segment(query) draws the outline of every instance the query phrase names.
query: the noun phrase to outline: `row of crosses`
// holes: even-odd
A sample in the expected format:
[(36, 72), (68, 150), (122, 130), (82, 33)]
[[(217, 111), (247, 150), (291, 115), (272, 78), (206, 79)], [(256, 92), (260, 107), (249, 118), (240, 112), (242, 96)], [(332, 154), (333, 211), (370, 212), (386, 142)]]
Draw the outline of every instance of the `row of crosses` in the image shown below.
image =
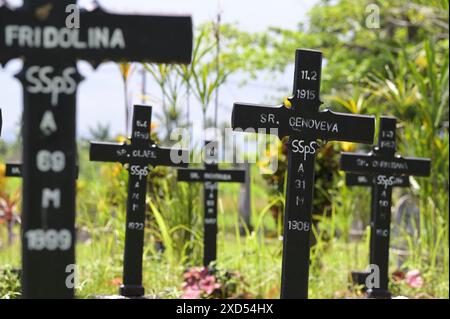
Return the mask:
[[(75, 129), (76, 91), (81, 78), (75, 65), (78, 59), (87, 60), (95, 66), (106, 60), (119, 61), (141, 61), (161, 63), (190, 63), (192, 51), (192, 22), (189, 16), (143, 16), (110, 14), (99, 8), (81, 13), (81, 29), (74, 31), (64, 25), (64, 8), (70, 4), (75, 4), (75, 0), (25, 0), (22, 8), (13, 10), (5, 6), (0, 7), (0, 28), (6, 32), (0, 35), (0, 64), (18, 57), (24, 58), (24, 67), (18, 76), (24, 88), (23, 137), (23, 163), (7, 166), (7, 175), (23, 177), (22, 252), (22, 297), (27, 298), (74, 298), (74, 285), (67, 285), (68, 266), (75, 265), (75, 183), (77, 175)], [(358, 143), (373, 144), (376, 119), (372, 116), (353, 115), (321, 110), (320, 87), (323, 54), (317, 51), (300, 49), (296, 51), (293, 95), (280, 105), (270, 106), (240, 103), (234, 103), (231, 122), (232, 128), (239, 131), (251, 129), (260, 133), (275, 134), (281, 139), (287, 138), (288, 160), (281, 282), (281, 298), (308, 298), (308, 290), (315, 158), (322, 144), (327, 141), (344, 141)], [(187, 169), (189, 156), (188, 150), (159, 147), (151, 138), (151, 107), (136, 104), (134, 108), (131, 137), (127, 143), (90, 143), (90, 161), (122, 163), (128, 172), (128, 192), (126, 214), (126, 229), (121, 296), (143, 296), (142, 273), (146, 204), (146, 188), (150, 167), (161, 166), (180, 167), (177, 180), (185, 182), (200, 182), (204, 184), (204, 265), (208, 266), (215, 261), (217, 254), (217, 184), (223, 182), (245, 182), (244, 171), (218, 169), (217, 142), (206, 142), (204, 168)], [(392, 187), (408, 185), (406, 177), (410, 175), (427, 176), (430, 171), (430, 159), (404, 158), (396, 154), (395, 119), (383, 117), (380, 122), (378, 145), (370, 154), (342, 154), (341, 168), (349, 173), (347, 179), (349, 185), (372, 186), (372, 201), (370, 261), (380, 267), (381, 285), (369, 291), (371, 297), (388, 297), (388, 265), (391, 199)], [(57, 33), (51, 39), (42, 35), (50, 29)], [(54, 84), (47, 87), (44, 78), (52, 80)]]
[[(288, 161), (284, 223), (281, 289), (281, 298), (307, 298), (310, 256), (310, 242), (312, 227), (312, 209), (314, 182), (314, 167), (316, 155), (321, 145), (318, 141), (342, 141), (369, 144), (373, 143), (374, 138), (375, 118), (370, 116), (341, 114), (328, 110), (320, 111), (320, 84), (322, 60), (322, 54), (317, 51), (299, 49), (296, 53), (293, 95), (282, 104), (276, 107), (241, 103), (235, 103), (232, 116), (232, 128), (239, 131), (250, 129), (256, 131), (265, 130), (268, 134), (273, 132), (272, 128), (277, 128), (279, 139), (287, 137)], [(380, 298), (389, 298), (388, 281), (388, 267), (391, 201), (392, 187), (406, 185), (405, 180), (408, 175), (426, 176), (430, 174), (430, 160), (422, 158), (404, 158), (396, 154), (396, 119), (381, 117), (378, 144), (370, 154), (351, 154), (343, 153), (341, 159), (341, 169), (352, 173), (365, 175), (348, 175), (348, 181), (363, 177), (372, 188), (371, 239), (370, 250), (370, 263), (378, 265), (380, 282), (379, 286), (369, 289), (369, 297)]]

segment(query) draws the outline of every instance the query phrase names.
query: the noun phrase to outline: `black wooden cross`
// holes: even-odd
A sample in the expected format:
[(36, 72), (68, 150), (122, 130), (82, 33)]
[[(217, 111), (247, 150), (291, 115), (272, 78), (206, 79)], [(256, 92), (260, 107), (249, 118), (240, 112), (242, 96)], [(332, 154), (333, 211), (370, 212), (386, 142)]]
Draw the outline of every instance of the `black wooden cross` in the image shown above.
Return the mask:
[(0, 5), (0, 64), (4, 64), (13, 58), (24, 57), (24, 68), (18, 76), (24, 88), (23, 138), (23, 172), (22, 261), (23, 265), (22, 296), (26, 298), (70, 298), (74, 297), (75, 243), (75, 202), (76, 120), (76, 93), (81, 77), (76, 68), (76, 60), (83, 59), (96, 66), (106, 60), (121, 61), (140, 61), (164, 63), (189, 63), (191, 59), (192, 43), (192, 22), (189, 16), (155, 16), (121, 15), (106, 12), (100, 8), (90, 11), (81, 10), (78, 27), (74, 17), (76, 0), (24, 0), (23, 7), (15, 10)]
[(142, 264), (145, 222), (147, 178), (150, 171), (149, 166), (165, 166), (188, 167), (188, 153), (183, 150), (158, 147), (152, 140), (150, 136), (150, 129), (152, 108), (148, 106), (135, 105), (133, 114), (132, 133), (129, 144), (125, 143), (99, 143), (91, 142), (90, 149), (90, 161), (115, 162), (127, 165), (129, 177), (126, 216), (126, 229), (123, 274), (123, 283), (120, 289), (120, 294), (124, 296), (131, 296), (136, 297), (144, 295), (144, 288), (142, 284)]
[[(388, 276), (389, 250), (392, 192), (392, 187), (409, 187), (409, 176), (426, 176), (430, 175), (431, 160), (424, 158), (404, 158), (396, 154), (396, 118), (382, 116), (380, 120), (378, 143), (369, 154), (342, 153), (340, 165), (342, 170), (352, 173), (346, 173), (346, 184), (350, 186), (371, 186), (372, 190), (370, 225), (371, 229), (370, 240), (370, 264), (379, 266), (380, 287), (368, 287), (368, 296), (372, 298), (391, 298), (388, 288)], [(369, 274), (365, 276), (360, 273), (360, 279), (364, 278)]]
[(281, 287), (281, 298), (308, 298), (308, 283), (310, 256), (310, 241), (312, 205), (314, 182), (314, 168), (316, 153), (319, 148), (318, 139), (326, 141), (330, 140), (369, 143), (373, 143), (374, 127), (374, 118), (370, 116), (342, 114), (333, 112), (329, 110), (319, 111), (320, 103), (320, 87), (322, 56), (321, 52), (310, 50), (298, 49), (296, 55), (293, 94), (288, 103), (275, 107), (238, 103), (234, 104), (232, 116), (232, 129), (237, 130), (242, 130), (260, 133), (274, 134), (273, 128), (277, 129), (277, 135), (281, 138), (289, 135), (288, 150), (288, 161), (285, 214), (284, 219), (283, 253)]
[(218, 164), (218, 142), (205, 141), (204, 156), (204, 169), (178, 169), (178, 181), (193, 182), (204, 182), (204, 235), (203, 246), (204, 250), (203, 261), (203, 265), (207, 267), (216, 260), (217, 254), (217, 209), (218, 183), (228, 182), (241, 183), (245, 183), (245, 170), (231, 170), (219, 169)]

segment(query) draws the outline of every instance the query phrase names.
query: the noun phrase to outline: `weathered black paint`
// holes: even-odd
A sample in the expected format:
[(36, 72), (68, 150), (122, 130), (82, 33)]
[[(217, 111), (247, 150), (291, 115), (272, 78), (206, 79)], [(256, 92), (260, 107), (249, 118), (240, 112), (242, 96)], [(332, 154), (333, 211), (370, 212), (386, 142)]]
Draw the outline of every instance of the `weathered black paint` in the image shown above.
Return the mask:
[(203, 265), (206, 267), (216, 260), (217, 254), (217, 208), (218, 186), (218, 182), (234, 182), (241, 183), (245, 182), (245, 170), (223, 170), (218, 168), (218, 146), (217, 142), (206, 141), (204, 150), (205, 152), (205, 158), (204, 169), (179, 169), (177, 177), (178, 181), (193, 182), (204, 182), (204, 188), (204, 246)]
[[(298, 49), (296, 54), (293, 97), (289, 98), (289, 105), (283, 105), (275, 107), (238, 103), (234, 103), (232, 118), (232, 128), (237, 131), (242, 130), (249, 132), (266, 128), (266, 134), (276, 134), (281, 138), (289, 135), (288, 150), (288, 162), (285, 215), (284, 220), (283, 253), (281, 288), (281, 298), (308, 298), (308, 287), (310, 248), (311, 217), (314, 181), (314, 167), (316, 152), (319, 147), (316, 139), (358, 142), (363, 143), (372, 143), (374, 132), (374, 117), (368, 116), (335, 113), (329, 110), (319, 111), (320, 103), (320, 85), (322, 58), (321, 52), (310, 50)], [(311, 146), (311, 152), (307, 153), (298, 147), (300, 141), (305, 145)], [(267, 131), (275, 127), (279, 132)], [(267, 121), (269, 113), (272, 121)]]
[(428, 176), (430, 168), (430, 161), (426, 159), (410, 157), (402, 157), (388, 158), (384, 156), (378, 156), (375, 154), (359, 154), (355, 155), (351, 153), (342, 153), (341, 162), (343, 167), (348, 167), (352, 172), (359, 173), (377, 173), (381, 168), (385, 174), (392, 175), (399, 175), (403, 174), (408, 175), (412, 170), (416, 176), (420, 176), (424, 177)]
[(217, 170), (212, 170), (208, 171), (204, 169), (179, 169), (178, 172), (178, 179), (181, 181), (192, 181), (203, 182), (207, 181), (212, 182), (234, 182), (245, 183), (245, 174), (242, 174), (242, 170), (223, 170), (225, 169)]
[[(346, 173), (345, 178), (345, 179), (346, 186), (371, 186), (375, 183), (374, 176), (361, 174), (350, 173)], [(410, 185), (409, 179), (408, 176), (395, 176), (392, 187), (393, 186), (398, 187), (409, 187)]]
[[(115, 162), (128, 165), (128, 188), (125, 241), (123, 273), (123, 283), (119, 290), (121, 295), (134, 297), (143, 296), (145, 291), (142, 285), (142, 261), (144, 240), (147, 178), (150, 171), (149, 166), (163, 166), (186, 167), (188, 155), (185, 150), (158, 147), (151, 139), (150, 131), (152, 108), (147, 106), (135, 105), (133, 114), (132, 129), (132, 135), (129, 143), (102, 143), (90, 142), (90, 161)], [(171, 160), (171, 152), (178, 154), (182, 153), (183, 161), (178, 163)], [(152, 156), (144, 158), (135, 155), (140, 154), (152, 154)]]
[[(192, 47), (192, 23), (190, 17), (173, 17), (122, 15), (112, 14), (99, 9), (90, 12), (82, 11), (80, 30), (66, 29), (66, 20), (68, 15), (65, 11), (66, 5), (75, 4), (76, 0), (25, 0), (22, 8), (12, 10), (5, 6), (0, 7), (0, 64), (4, 64), (13, 58), (24, 57), (24, 68), (18, 76), (24, 88), (23, 138), (23, 170), (22, 261), (23, 265), (22, 298), (72, 298), (74, 294), (72, 279), (75, 265), (75, 207), (76, 147), (75, 143), (76, 129), (76, 90), (81, 78), (76, 68), (76, 60), (85, 59), (95, 66), (107, 60), (122, 61), (173, 62), (190, 63)], [(70, 34), (78, 34), (81, 41), (85, 41), (90, 28), (100, 27), (121, 30), (126, 46), (93, 49), (89, 47), (75, 46), (62, 38), (52, 47), (46, 47), (24, 36), (18, 42), (19, 32), (25, 28), (34, 32), (48, 28)], [(44, 79), (55, 80), (56, 87), (62, 87), (62, 79), (69, 80), (71, 87), (64, 92), (50, 90)], [(54, 240), (55, 234), (64, 239), (63, 243)], [(37, 89), (37, 83), (46, 85), (46, 89)], [(47, 154), (57, 155), (58, 161)], [(46, 115), (46, 125), (41, 126)], [(49, 126), (48, 115), (52, 120)], [(46, 73), (39, 77), (41, 71)], [(63, 169), (58, 165), (63, 163)]]
[[(80, 43), (88, 43), (88, 33), (95, 28), (108, 27), (111, 35), (115, 29), (120, 29), (125, 40), (126, 48), (93, 48), (88, 46), (84, 48), (72, 46), (62, 48), (58, 46), (44, 48), (42, 44), (38, 47), (19, 45), (19, 41), (14, 41), (11, 45), (7, 45), (4, 32), (0, 32), (0, 63), (4, 65), (9, 59), (21, 56), (57, 56), (63, 54), (66, 59), (80, 59), (92, 62), (93, 65), (97, 65), (106, 60), (123, 61), (145, 61), (159, 63), (190, 63), (192, 50), (192, 21), (190, 16), (122, 15), (108, 12), (99, 7), (92, 11), (80, 10), (80, 27), (77, 31), (77, 38)], [(38, 27), (51, 26), (58, 28), (65, 28), (65, 20), (69, 13), (65, 13), (65, 6), (76, 1), (70, 0), (43, 1), (39, 4), (32, 2), (39, 2), (30, 0), (25, 3), (34, 3), (28, 7), (23, 8), (12, 11), (6, 6), (0, 7), (0, 25), (4, 27), (10, 25)], [(42, 22), (35, 11), (49, 3), (53, 6), (48, 12), (48, 17)]]
[[(75, 259), (75, 174), (76, 156), (75, 133), (76, 125), (75, 116), (76, 94), (59, 95), (56, 105), (52, 102), (51, 93), (31, 93), (27, 88), (32, 84), (26, 79), (25, 74), (31, 68), (40, 69), (49, 65), (53, 67), (53, 76), (61, 76), (64, 70), (73, 70), (73, 75), (77, 83), (81, 79), (76, 69), (75, 61), (65, 60), (63, 56), (53, 57), (50, 61), (44, 56), (31, 56), (25, 58), (23, 71), (19, 76), (24, 89), (24, 105), (22, 134), (23, 138), (23, 167), (22, 254), (23, 273), (22, 280), (22, 298), (72, 298), (74, 293), (73, 287), (65, 282), (74, 271)], [(70, 233), (64, 236), (71, 246), (61, 245), (56, 249), (52, 249), (48, 246), (33, 248), (33, 236), (43, 236), (55, 231), (61, 234)], [(62, 153), (64, 157), (64, 169), (60, 171), (57, 167), (51, 167), (57, 163), (51, 158), (43, 159), (43, 168), (38, 167), (38, 157), (41, 152), (52, 154)], [(56, 127), (49, 130), (40, 127), (44, 114), (52, 114)], [(56, 196), (55, 200), (50, 200), (49, 192)], [(47, 196), (49, 198), (48, 203), (44, 204)]]
[(390, 298), (391, 294), (388, 289), (389, 277), (388, 271), (391, 211), (392, 201), (392, 187), (409, 187), (409, 176), (428, 176), (430, 172), (431, 160), (423, 158), (403, 158), (395, 154), (397, 149), (396, 138), (396, 119), (392, 117), (381, 116), (378, 143), (369, 154), (343, 153), (340, 164), (342, 170), (346, 171), (346, 186), (371, 186), (370, 248), (369, 257), (370, 264), (378, 265), (380, 272), (380, 287), (368, 289), (369, 297), (376, 298)]
[[(338, 141), (347, 141), (349, 136), (354, 136), (355, 143), (371, 143), (373, 136), (370, 136), (370, 131), (373, 126), (373, 117), (334, 112), (328, 109), (320, 112), (315, 112), (306, 108), (306, 105), (294, 113), (292, 108), (281, 105), (275, 107), (269, 106), (261, 106), (254, 104), (240, 103), (234, 103), (232, 117), (233, 128), (240, 129), (244, 131), (253, 133), (252, 129), (256, 134), (258, 129), (266, 129), (266, 134), (271, 134), (270, 128), (278, 128), (277, 135), (280, 139), (286, 136), (292, 136), (296, 135), (307, 136), (315, 136), (313, 140), (318, 139)], [(325, 131), (306, 126), (299, 129), (289, 124), (292, 117), (300, 117), (306, 120), (314, 119), (314, 120), (340, 124), (339, 132)], [(259, 118), (265, 114), (274, 114), (275, 123), (267, 123), (261, 124)], [(245, 113), (247, 116), (241, 116)]]

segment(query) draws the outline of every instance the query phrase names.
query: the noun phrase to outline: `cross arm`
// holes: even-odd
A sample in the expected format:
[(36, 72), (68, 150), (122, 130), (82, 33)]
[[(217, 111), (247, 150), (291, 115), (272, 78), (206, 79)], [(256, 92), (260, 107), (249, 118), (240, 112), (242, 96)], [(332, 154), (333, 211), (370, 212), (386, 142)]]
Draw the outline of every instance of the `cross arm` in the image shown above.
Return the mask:
[(155, 149), (156, 155), (156, 159), (148, 163), (154, 166), (162, 165), (160, 166), (179, 167), (188, 167), (189, 163), (189, 151), (185, 149), (176, 149), (172, 148), (160, 147), (156, 146)]
[[(372, 180), (377, 177), (375, 176), (377, 175), (365, 175), (361, 174), (347, 173), (345, 176), (345, 180), (346, 186), (372, 186), (376, 181)], [(398, 187), (409, 187), (410, 185), (409, 179), (408, 176), (402, 175), (393, 177), (392, 178), (389, 182), (392, 183), (391, 186)]]
[(291, 110), (283, 106), (279, 112), (279, 119), (284, 124), (280, 126), (280, 136), (295, 135), (309, 137), (316, 139), (351, 142), (369, 144), (373, 143), (375, 128), (375, 117), (373, 116), (351, 114), (334, 112), (328, 109), (324, 111), (316, 112), (307, 111), (300, 106), (297, 110)]
[(118, 162), (124, 164), (128, 163), (132, 164), (157, 166), (188, 167), (188, 151), (182, 149), (162, 148), (155, 145), (151, 145), (144, 147), (134, 147), (130, 145), (119, 143), (91, 142), (90, 147), (90, 161), (109, 162)]
[[(241, 129), (246, 132), (258, 133), (258, 129), (265, 129), (267, 134), (271, 134), (270, 129), (277, 128), (279, 130), (282, 111), (283, 106), (271, 107), (271, 106), (246, 103), (234, 103), (233, 107), (231, 125), (233, 130), (239, 130)], [(280, 134), (274, 132), (274, 134)]]
[(424, 176), (429, 176), (431, 168), (431, 160), (426, 158), (400, 157), (401, 156), (391, 157), (383, 157), (370, 154), (365, 154), (345, 153), (345, 152), (341, 154), (340, 165), (341, 169), (349, 172), (358, 173), (381, 174), (403, 175)]
[[(241, 129), (246, 132), (253, 132), (257, 133), (259, 129), (265, 129), (267, 134), (277, 134), (280, 138), (291, 135), (303, 135), (325, 140), (346, 141), (371, 144), (373, 143), (375, 128), (375, 117), (371, 116), (339, 113), (328, 110), (317, 112), (305, 111), (300, 107), (295, 110), (289, 109), (283, 105), (275, 107), (243, 103), (235, 103), (233, 107), (232, 118), (232, 126), (233, 130)], [(266, 130), (275, 128), (279, 130), (272, 132)]]
[[(109, 59), (116, 61), (126, 60), (129, 61), (143, 61), (157, 63), (181, 63), (186, 64), (191, 63), (193, 43), (193, 26), (191, 17), (182, 15), (126, 15), (112, 14), (100, 8), (92, 12), (83, 11), (81, 18), (86, 27), (97, 27), (102, 26), (98, 21), (108, 21), (108, 27), (112, 30), (122, 30), (125, 40), (126, 50), (110, 50), (111, 54)], [(80, 57), (89, 60), (95, 54), (86, 51), (86, 57)]]
[(177, 177), (178, 181), (197, 182), (228, 182), (245, 183), (245, 171), (241, 170), (222, 170), (210, 171), (203, 169), (179, 169)]
[(346, 186), (370, 186), (372, 185), (371, 180), (371, 176), (369, 175), (358, 174), (350, 173), (346, 173), (345, 176), (345, 182)]
[(317, 121), (320, 125), (316, 126), (322, 128), (317, 131), (317, 138), (326, 140), (343, 141), (367, 144), (372, 144), (374, 139), (375, 129), (375, 116), (360, 115), (334, 112), (328, 109), (317, 114)]
[(5, 168), (5, 176), (8, 177), (21, 177), (22, 175), (22, 164), (20, 163), (6, 163)]
[(425, 177), (430, 175), (431, 171), (431, 159), (427, 158), (405, 157), (403, 158), (402, 158), (407, 165), (408, 169), (405, 174), (413, 176), (420, 176)]
[(122, 143), (117, 143), (95, 142), (90, 142), (89, 157), (90, 161), (109, 162), (118, 162), (123, 164), (127, 162), (127, 154), (128, 154), (126, 145)]
[(65, 6), (58, 6), (52, 9), (45, 18), (37, 17), (34, 8), (27, 6), (18, 9), (12, 10), (5, 6), (0, 6), (0, 62), (5, 63), (12, 58), (29, 55), (38, 56), (42, 54), (57, 54), (64, 50), (64, 55), (69, 57), (87, 60), (95, 66), (106, 60), (117, 61), (141, 61), (159, 63), (190, 63), (192, 54), (193, 40), (192, 20), (190, 16), (146, 15), (124, 15), (107, 12), (100, 7), (90, 11), (80, 9), (80, 27), (76, 29), (67, 28), (65, 24), (65, 18), (67, 14), (64, 10)]

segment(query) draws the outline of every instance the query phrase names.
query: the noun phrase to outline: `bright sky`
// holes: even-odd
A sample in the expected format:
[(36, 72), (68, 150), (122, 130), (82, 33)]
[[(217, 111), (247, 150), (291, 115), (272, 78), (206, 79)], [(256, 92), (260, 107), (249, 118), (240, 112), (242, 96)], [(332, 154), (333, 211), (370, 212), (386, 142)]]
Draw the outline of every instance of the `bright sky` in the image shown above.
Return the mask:
[[(220, 9), (222, 16), (222, 21), (226, 23), (236, 23), (244, 31), (263, 31), (269, 26), (276, 26), (288, 29), (295, 29), (298, 23), (305, 20), (306, 13), (317, 0), (280, 0), (276, 1), (260, 0), (166, 0), (162, 1), (140, 0), (98, 0), (105, 9), (126, 13), (178, 13), (191, 14), (195, 25), (215, 18)], [(125, 122), (123, 85), (117, 65), (110, 63), (104, 63), (97, 70), (93, 70), (86, 62), (79, 62), (79, 70), (86, 78), (80, 85), (78, 91), (77, 118), (78, 123), (77, 127), (79, 136), (89, 136), (89, 127), (95, 127), (98, 122), (109, 123), (113, 134), (124, 133)], [(229, 84), (221, 88), (220, 101), (219, 122), (226, 121), (231, 118), (231, 108), (233, 103), (238, 101), (259, 103), (276, 94), (280, 87), (291, 87), (293, 70), (292, 69), (275, 81), (265, 77), (251, 82), (243, 88), (237, 85), (242, 79), (232, 78)], [(21, 69), (21, 61), (13, 60), (4, 69), (0, 69), (0, 106), (3, 112), (3, 126), (2, 139), (10, 141), (14, 139), (19, 129), (18, 124), (22, 110), (22, 90), (18, 81), (14, 79), (14, 75)], [(133, 102), (140, 103), (140, 76), (137, 72), (131, 83), (129, 93)], [(152, 82), (147, 84), (147, 94), (159, 96), (159, 91)], [(200, 108), (193, 99), (191, 105), (191, 114), (200, 114)], [(21, 0), (7, 0), (13, 5), (19, 5)], [(83, 5), (91, 1), (81, 0), (79, 4)], [(201, 117), (193, 120), (201, 123)], [(209, 110), (213, 113), (213, 104)], [(154, 108), (159, 107), (155, 102)]]

